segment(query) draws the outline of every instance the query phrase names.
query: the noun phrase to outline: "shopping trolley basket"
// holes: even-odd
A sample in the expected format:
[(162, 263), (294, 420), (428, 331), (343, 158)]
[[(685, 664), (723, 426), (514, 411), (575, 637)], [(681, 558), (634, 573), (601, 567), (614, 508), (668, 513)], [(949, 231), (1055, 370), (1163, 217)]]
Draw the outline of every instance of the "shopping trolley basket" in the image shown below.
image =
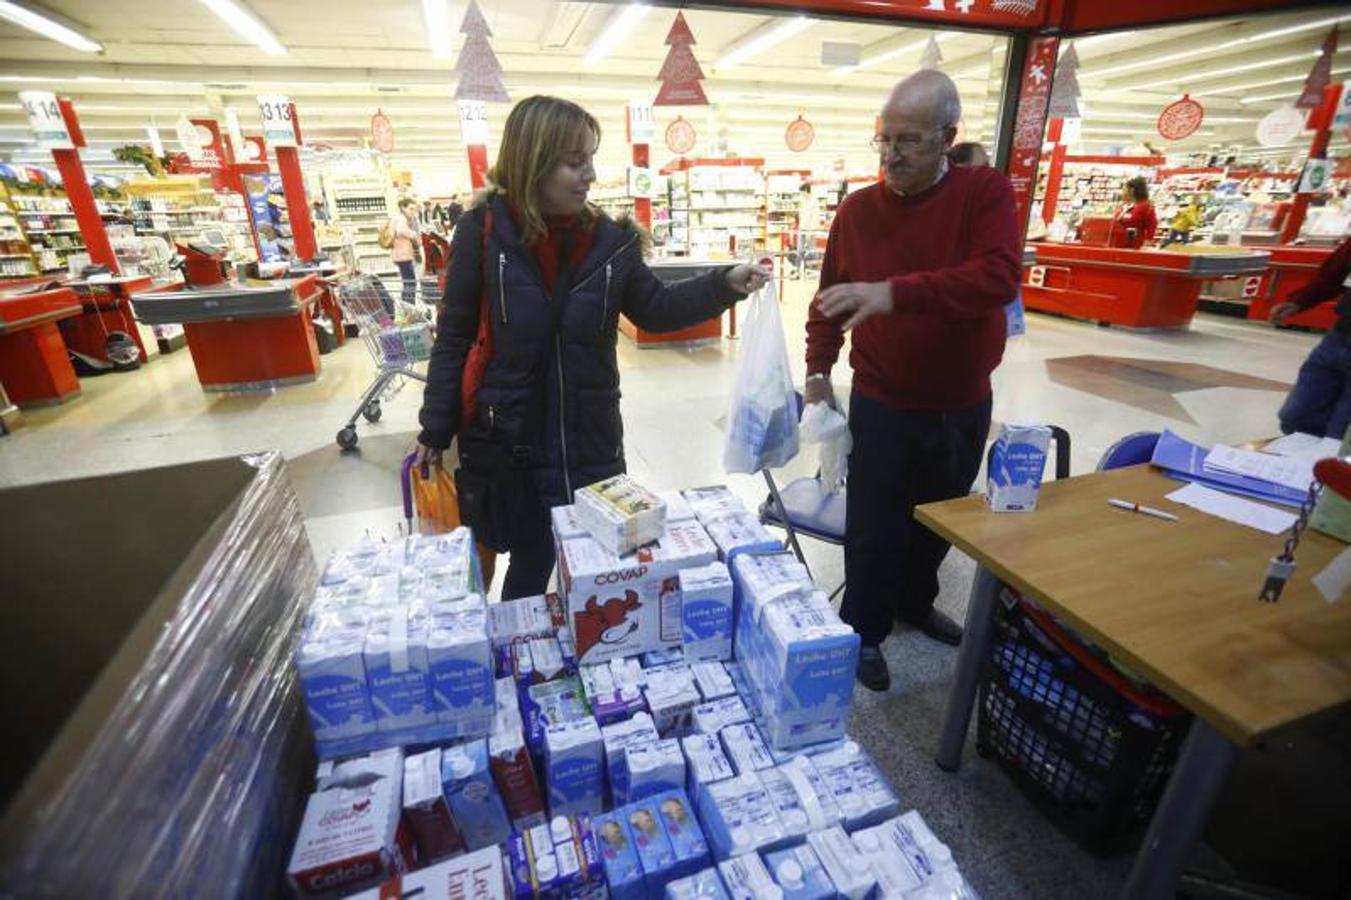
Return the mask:
[(361, 275), (337, 287), (338, 300), (346, 319), (356, 324), (361, 338), (377, 365), (377, 375), (364, 392), (358, 405), (348, 421), (337, 433), (336, 442), (344, 451), (354, 448), (358, 442), (356, 423), (359, 416), (374, 424), (382, 417), (381, 400), (402, 385), (404, 377), (426, 383), (425, 375), (415, 369), (414, 365), (429, 359), (433, 340), (431, 307), (396, 303), (379, 279)]

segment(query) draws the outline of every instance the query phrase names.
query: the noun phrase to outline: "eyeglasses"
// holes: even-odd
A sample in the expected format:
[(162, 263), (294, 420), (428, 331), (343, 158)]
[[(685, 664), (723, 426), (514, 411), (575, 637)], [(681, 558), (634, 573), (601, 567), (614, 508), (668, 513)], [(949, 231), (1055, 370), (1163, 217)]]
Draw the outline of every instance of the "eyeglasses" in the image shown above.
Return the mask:
[(885, 135), (875, 135), (870, 144), (874, 151), (880, 154), (885, 154), (890, 150), (901, 152), (911, 151), (923, 145), (930, 134), (945, 131), (949, 126), (941, 126), (931, 131), (918, 135), (904, 135), (893, 138)]

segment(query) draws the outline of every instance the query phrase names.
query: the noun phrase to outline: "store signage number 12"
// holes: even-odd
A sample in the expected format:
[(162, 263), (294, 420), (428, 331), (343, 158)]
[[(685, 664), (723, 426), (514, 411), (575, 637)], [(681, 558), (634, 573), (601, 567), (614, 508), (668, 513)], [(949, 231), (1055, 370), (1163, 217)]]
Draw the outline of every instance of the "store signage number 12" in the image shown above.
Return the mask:
[(258, 103), (265, 141), (274, 146), (296, 147), (295, 129), (290, 98), (285, 95), (258, 95)]

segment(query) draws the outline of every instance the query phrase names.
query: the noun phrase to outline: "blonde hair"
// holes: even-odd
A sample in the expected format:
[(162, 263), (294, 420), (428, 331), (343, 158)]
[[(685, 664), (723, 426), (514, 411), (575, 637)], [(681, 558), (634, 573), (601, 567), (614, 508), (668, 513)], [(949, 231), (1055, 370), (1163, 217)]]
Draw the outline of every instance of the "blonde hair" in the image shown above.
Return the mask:
[[(489, 180), (510, 199), (523, 219), (521, 226), (525, 243), (530, 244), (545, 236), (548, 229), (541, 206), (541, 185), (559, 165), (565, 155), (583, 148), (590, 154), (600, 142), (601, 126), (590, 113), (571, 101), (551, 96), (535, 95), (522, 100), (511, 110), (506, 123), (496, 163), (488, 175)], [(581, 213), (587, 223), (595, 218), (596, 212), (589, 205)]]

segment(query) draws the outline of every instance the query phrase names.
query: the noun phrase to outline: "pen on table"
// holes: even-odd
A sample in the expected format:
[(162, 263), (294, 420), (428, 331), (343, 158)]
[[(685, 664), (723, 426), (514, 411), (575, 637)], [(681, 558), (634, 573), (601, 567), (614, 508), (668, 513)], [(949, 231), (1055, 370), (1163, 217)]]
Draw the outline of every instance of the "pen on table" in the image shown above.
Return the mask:
[(1112, 506), (1168, 521), (1179, 521), (1177, 516), (1168, 512), (1141, 505), (1128, 501), (1115, 498), (1110, 498), (1108, 502)]

